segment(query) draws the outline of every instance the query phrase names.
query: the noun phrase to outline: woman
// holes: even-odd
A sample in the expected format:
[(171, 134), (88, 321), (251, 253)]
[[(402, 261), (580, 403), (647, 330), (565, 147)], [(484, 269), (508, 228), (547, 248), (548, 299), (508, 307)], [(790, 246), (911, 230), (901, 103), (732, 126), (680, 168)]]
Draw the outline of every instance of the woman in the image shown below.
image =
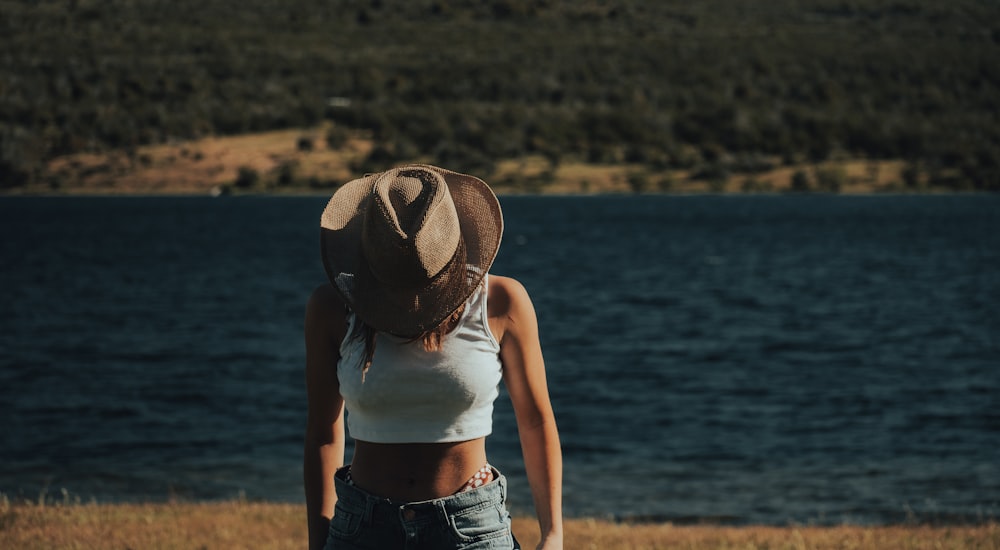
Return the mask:
[[(562, 549), (561, 483), (562, 467), (558, 434), (549, 398), (534, 309), (524, 288), (516, 280), (487, 274), (498, 250), (503, 225), (498, 199), (481, 179), (426, 165), (409, 165), (354, 180), (337, 190), (323, 213), (321, 227), (323, 262), (331, 283), (318, 288), (309, 299), (305, 321), (308, 409), (304, 467), (310, 548), (357, 549), (520, 548), (512, 535), (506, 506), (506, 479), (486, 462), (485, 437), (491, 432), (493, 403), (501, 377), (513, 403), (526, 470), (541, 531), (540, 550)], [(352, 464), (344, 466), (345, 412), (347, 428), (355, 441)]]

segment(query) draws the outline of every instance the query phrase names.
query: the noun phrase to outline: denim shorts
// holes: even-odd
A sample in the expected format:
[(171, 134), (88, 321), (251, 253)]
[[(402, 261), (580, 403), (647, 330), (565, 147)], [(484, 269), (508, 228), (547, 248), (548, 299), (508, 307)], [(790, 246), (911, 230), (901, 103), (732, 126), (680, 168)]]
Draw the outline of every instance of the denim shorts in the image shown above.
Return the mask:
[(506, 508), (507, 480), (495, 470), (495, 481), (480, 487), (443, 498), (417, 502), (399, 502), (372, 495), (344, 480), (345, 468), (338, 471), (335, 477), (335, 486), (338, 498), (325, 549), (330, 550), (437, 550), (441, 549), (472, 550), (517, 550), (521, 548), (512, 534), (510, 515)]

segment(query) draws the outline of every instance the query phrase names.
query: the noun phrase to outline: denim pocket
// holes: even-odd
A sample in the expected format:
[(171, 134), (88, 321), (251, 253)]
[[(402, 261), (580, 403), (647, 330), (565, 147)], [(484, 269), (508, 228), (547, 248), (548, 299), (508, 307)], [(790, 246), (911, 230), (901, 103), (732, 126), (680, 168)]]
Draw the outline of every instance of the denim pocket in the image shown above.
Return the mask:
[(329, 535), (341, 539), (354, 539), (360, 532), (364, 514), (364, 510), (349, 506), (344, 504), (342, 500), (339, 499), (335, 507), (334, 515), (330, 522)]
[(482, 506), (461, 511), (449, 517), (450, 526), (454, 536), (461, 542), (466, 544), (478, 541), (488, 541), (491, 543), (481, 548), (512, 548), (513, 544), (511, 536), (509, 516), (503, 504), (495, 503), (489, 503)]

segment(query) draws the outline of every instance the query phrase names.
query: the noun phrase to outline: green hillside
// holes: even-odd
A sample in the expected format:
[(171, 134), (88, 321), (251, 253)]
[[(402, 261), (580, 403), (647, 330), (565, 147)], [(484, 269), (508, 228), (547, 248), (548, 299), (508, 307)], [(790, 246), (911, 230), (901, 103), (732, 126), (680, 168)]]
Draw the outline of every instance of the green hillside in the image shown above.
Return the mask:
[(657, 169), (684, 169), (706, 177), (771, 169), (778, 165), (842, 157), (907, 160), (911, 177), (954, 189), (1000, 189), (1000, 3), (988, 0), (775, 0), (756, 2), (741, 0), (493, 0), (76, 0), (0, 1), (0, 187), (15, 188), (44, 180), (46, 162), (57, 156), (89, 151), (134, 150), (139, 145), (329, 123), (331, 145), (362, 132), (377, 144), (357, 170), (370, 170), (420, 156), (457, 169), (489, 175), (498, 159), (541, 154), (551, 162), (634, 163)]

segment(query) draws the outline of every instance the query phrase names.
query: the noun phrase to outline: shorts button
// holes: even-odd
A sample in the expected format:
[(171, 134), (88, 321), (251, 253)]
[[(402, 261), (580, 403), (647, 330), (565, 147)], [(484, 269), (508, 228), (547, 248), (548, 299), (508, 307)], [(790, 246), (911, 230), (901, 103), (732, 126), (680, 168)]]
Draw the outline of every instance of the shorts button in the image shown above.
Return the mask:
[(403, 516), (404, 520), (409, 521), (411, 521), (415, 519), (417, 514), (414, 510), (410, 509), (405, 509), (403, 512)]

